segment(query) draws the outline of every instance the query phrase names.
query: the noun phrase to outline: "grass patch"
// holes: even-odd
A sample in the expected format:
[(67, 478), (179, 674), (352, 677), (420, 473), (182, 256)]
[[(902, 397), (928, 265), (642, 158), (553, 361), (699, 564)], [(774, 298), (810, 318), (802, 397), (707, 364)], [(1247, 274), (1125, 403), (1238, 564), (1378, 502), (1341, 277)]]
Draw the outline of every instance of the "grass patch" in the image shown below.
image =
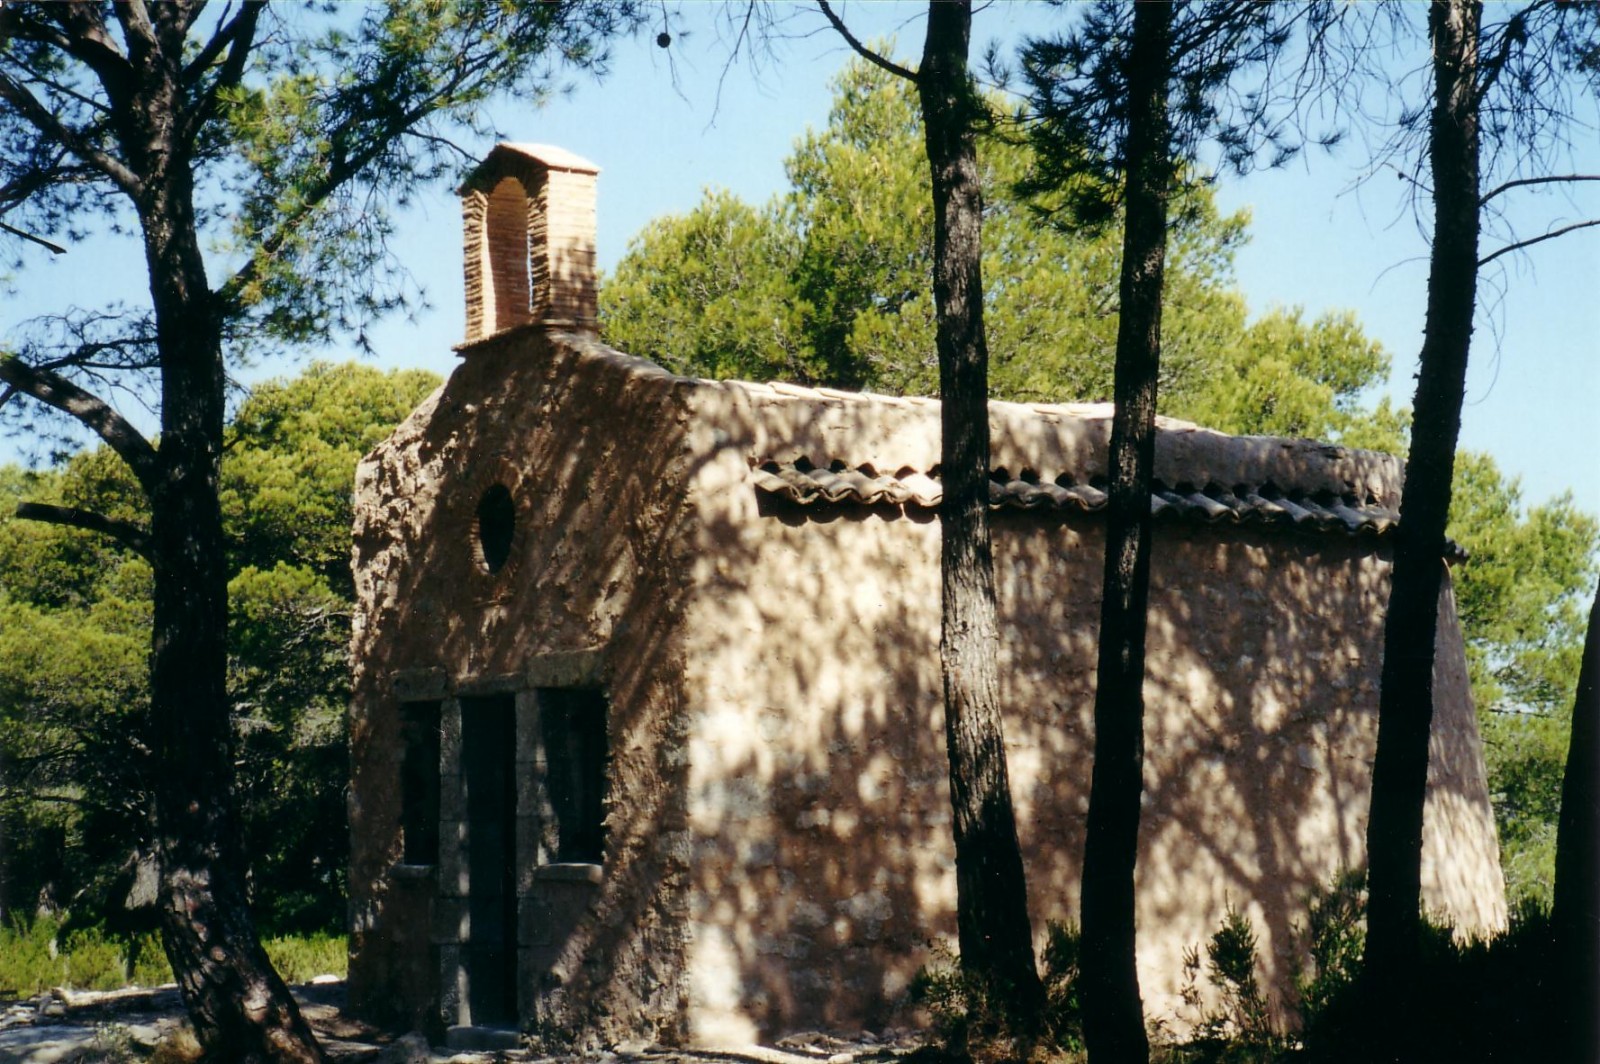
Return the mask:
[(54, 944), (57, 928), (53, 921), (41, 919), (28, 926), (20, 923), (0, 928), (0, 988), (8, 996), (30, 995), (64, 982), (67, 972), (66, 962), (58, 955)]
[(110, 990), (128, 984), (124, 945), (94, 930), (76, 931), (64, 937), (60, 935), (60, 920), (40, 917), (29, 924), (17, 922), (8, 927), (0, 927), (0, 990), (7, 991), (6, 996), (31, 996), (57, 986), (88, 990)]
[[(155, 934), (144, 934), (129, 941), (91, 928), (60, 935), (61, 920), (43, 916), (26, 925), (20, 921), (0, 929), (0, 995), (18, 997), (34, 996), (56, 986), (82, 990), (109, 990), (131, 985), (152, 986), (173, 982), (173, 975)], [(288, 983), (301, 983), (323, 973), (344, 977), (347, 970), (346, 937), (318, 933), (304, 936), (284, 936), (268, 939), (263, 944), (275, 968)]]
[(267, 939), (263, 944), (274, 967), (287, 983), (304, 983), (319, 975), (331, 974), (344, 978), (347, 974), (347, 940), (345, 936), (319, 933), (303, 936), (285, 936)]

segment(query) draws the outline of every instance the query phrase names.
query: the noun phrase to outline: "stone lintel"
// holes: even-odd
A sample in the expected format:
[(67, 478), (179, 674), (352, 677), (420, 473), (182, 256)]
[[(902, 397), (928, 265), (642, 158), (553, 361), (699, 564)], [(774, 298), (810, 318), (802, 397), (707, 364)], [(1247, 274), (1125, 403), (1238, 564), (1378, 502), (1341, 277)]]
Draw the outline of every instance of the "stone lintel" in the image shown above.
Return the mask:
[(448, 693), (448, 676), (444, 669), (436, 667), (423, 667), (398, 670), (391, 675), (391, 685), (396, 699), (403, 702), (425, 701), (445, 698)]
[(602, 680), (604, 648), (599, 646), (535, 655), (524, 670), (529, 688), (552, 687), (585, 687), (598, 685)]

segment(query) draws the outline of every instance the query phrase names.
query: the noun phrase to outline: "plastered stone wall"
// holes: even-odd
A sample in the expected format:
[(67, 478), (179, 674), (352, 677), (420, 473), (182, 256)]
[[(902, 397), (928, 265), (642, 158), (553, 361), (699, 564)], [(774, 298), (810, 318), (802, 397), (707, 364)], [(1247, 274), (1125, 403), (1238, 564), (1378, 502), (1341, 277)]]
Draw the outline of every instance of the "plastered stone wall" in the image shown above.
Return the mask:
[[(519, 1012), (552, 1030), (609, 1038), (680, 1039), (685, 1011), (681, 994), (687, 875), (682, 740), (682, 639), (691, 458), (683, 445), (683, 386), (662, 371), (573, 337), (529, 327), (473, 345), (451, 380), (362, 463), (357, 475), (354, 565), (357, 587), (352, 708), (351, 1003), (359, 1013), (399, 1026), (435, 1030), (463, 1021), (457, 972), (461, 944), (470, 934), (462, 867), (471, 845), (451, 842), (462, 832), (459, 726), (462, 699), (503, 693), (516, 699)], [(536, 728), (530, 691), (575, 683), (600, 685), (609, 699), (610, 760), (604, 874), (596, 885), (542, 874), (537, 849), (540, 772), (527, 737)], [(437, 867), (406, 866), (402, 859), (400, 706), (427, 698), (441, 701), (445, 724), (441, 755), (441, 853)], [(508, 559), (498, 572), (489, 572), (475, 534), (479, 501), (492, 485), (505, 485), (515, 501), (516, 522)]]
[[(703, 384), (694, 391), (694, 447), (711, 458), (698, 468), (693, 593), (685, 623), (690, 834), (689, 1034), (703, 1044), (750, 1042), (792, 1028), (871, 1026), (897, 1018), (930, 938), (953, 944), (955, 891), (938, 662), (938, 525), (930, 516), (881, 507), (820, 509), (759, 503), (747, 476), (752, 461), (775, 459), (927, 470), (938, 460), (938, 422), (933, 404), (766, 386)], [(1277, 1004), (1284, 1005), (1298, 920), (1308, 893), (1362, 863), (1389, 560), (1378, 540), (1160, 524), (1155, 544), (1148, 643), (1145, 795), (1138, 870), (1139, 968), (1149, 1018), (1179, 1026), (1183, 951), (1206, 941), (1231, 906), (1252, 918)], [(1098, 517), (1000, 513), (994, 531), (1008, 753), (1036, 935), (1048, 920), (1075, 920), (1092, 748), (1092, 702), (1104, 542)], [(1460, 635), (1447, 585), (1441, 608), (1438, 690), (1425, 834), (1425, 903), (1466, 931), (1504, 927), (1505, 903), (1475, 721), (1466, 688)], [(1172, 483), (1267, 483), (1350, 492), (1393, 506), (1398, 472), (1392, 459), (1293, 441), (1234, 439), (1168, 422), (1158, 449), (1158, 474)], [(1105, 418), (994, 403), (995, 465), (1042, 474), (1104, 469)]]

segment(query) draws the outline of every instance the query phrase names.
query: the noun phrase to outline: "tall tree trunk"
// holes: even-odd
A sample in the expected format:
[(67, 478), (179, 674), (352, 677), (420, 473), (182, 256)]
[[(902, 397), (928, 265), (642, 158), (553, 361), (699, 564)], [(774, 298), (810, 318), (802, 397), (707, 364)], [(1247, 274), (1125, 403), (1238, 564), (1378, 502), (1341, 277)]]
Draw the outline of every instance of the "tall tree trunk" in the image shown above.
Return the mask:
[(1369, 868), (1368, 936), (1363, 964), (1376, 1037), (1391, 1040), (1381, 1051), (1387, 1059), (1411, 1059), (1423, 1050), (1408, 1041), (1407, 1005), (1416, 990), (1419, 959), (1421, 848), (1433, 698), (1434, 655), (1446, 528), (1475, 306), (1479, 231), (1478, 35), (1481, 6), (1476, 0), (1434, 0), (1428, 12), (1435, 88), (1429, 143), (1435, 210), (1425, 326), (1386, 623), (1376, 752), (1367, 840)]
[(160, 775), (155, 787), (163, 944), (206, 1058), (217, 1061), (319, 1061), (323, 1058), (291, 995), (261, 948), (247, 907), (233, 806), (233, 749), (226, 681), (227, 575), (217, 491), (220, 435), (194, 431), (222, 409), (220, 359), (207, 354), (203, 340), (163, 348), (164, 415), (161, 453), (165, 484), (151, 515), (154, 568), (151, 685), (153, 721)]
[(931, 0), (923, 60), (917, 78), (931, 172), (935, 217), (934, 287), (942, 410), (941, 505), (942, 662), (947, 746), (957, 865), (959, 943), (963, 969), (984, 979), (1018, 1006), (1022, 1017), (1032, 1016), (1043, 999), (1035, 964), (1025, 882), (1009, 787), (996, 669), (998, 637), (988, 503), (990, 453), (986, 348), (981, 284), (981, 194), (976, 152), (976, 120), (980, 112), (967, 69), (971, 3)]
[(159, 777), (155, 782), (157, 849), (161, 865), (159, 901), (163, 944), (206, 1059), (219, 1062), (319, 1062), (323, 1055), (291, 996), (260, 945), (247, 905), (234, 813), (232, 728), (227, 690), (228, 573), (219, 497), (226, 382), (220, 328), (212, 303), (196, 229), (191, 161), (175, 129), (183, 112), (175, 99), (178, 60), (152, 54), (144, 83), (151, 97), (131, 112), (145, 122), (131, 155), (138, 161), (146, 192), (138, 205), (153, 299), (162, 390), (159, 481), (151, 490), (151, 553), (153, 564), (153, 623), (150, 668), (152, 723)]
[(1149, 1053), (1136, 966), (1135, 873), (1142, 786), (1145, 649), (1151, 534), (1150, 507), (1170, 177), (1170, 137), (1166, 98), (1171, 60), (1172, 4), (1145, 1), (1136, 5), (1129, 56), (1125, 218), (1110, 458), (1110, 490), (1095, 703), (1095, 749), (1082, 880), (1082, 977), (1086, 1042), (1092, 1062), (1148, 1061)]
[(1551, 927), (1556, 962), (1552, 985), (1557, 998), (1558, 1024), (1564, 1035), (1565, 1060), (1576, 1064), (1600, 1059), (1600, 942), (1600, 591), (1597, 587), (1584, 644), (1561, 797)]

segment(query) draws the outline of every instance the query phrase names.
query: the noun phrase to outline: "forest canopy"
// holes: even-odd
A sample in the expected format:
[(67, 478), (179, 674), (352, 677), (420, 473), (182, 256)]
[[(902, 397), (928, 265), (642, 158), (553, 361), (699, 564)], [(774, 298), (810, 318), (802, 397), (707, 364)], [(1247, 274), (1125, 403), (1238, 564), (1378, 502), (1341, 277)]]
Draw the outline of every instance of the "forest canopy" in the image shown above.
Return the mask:
[[(928, 178), (914, 91), (907, 84), (857, 60), (839, 74), (827, 127), (802, 135), (785, 164), (791, 188), (759, 208), (714, 189), (689, 214), (658, 219), (641, 231), (602, 290), (602, 333), (612, 345), (685, 373), (928, 395), (937, 391), (932, 296), (933, 228), (924, 190)], [(1248, 234), (1248, 214), (1223, 215), (1203, 185), (1187, 194), (1174, 235), (1163, 337), (1162, 412), (1235, 433), (1303, 436), (1389, 450), (1401, 449), (1405, 420), (1386, 400), (1364, 401), (1388, 377), (1389, 357), (1348, 312), (1308, 318), (1300, 309), (1271, 308), (1253, 319), (1233, 276), (1233, 253)], [(985, 208), (983, 268), (992, 396), (1028, 402), (1109, 401), (1116, 330), (1120, 235), (1116, 226), (1072, 226), (1051, 204), (1017, 191), (1033, 164), (1032, 149), (995, 129), (980, 145)]]
[[(351, 484), (356, 463), (439, 383), (430, 372), (314, 363), (297, 377), (260, 383), (238, 410), (228, 431), (222, 497), (231, 550), (229, 689), (238, 763), (242, 828), (258, 918), (268, 933), (343, 930), (346, 848), (344, 782), (348, 772), (344, 718), (349, 686)], [(117, 923), (140, 861), (149, 860), (150, 762), (147, 737), (150, 570), (145, 560), (90, 532), (31, 522), (0, 520), (0, 767), (0, 914), (7, 918), (63, 908), (84, 924)], [(107, 448), (96, 448), (43, 472), (0, 466), (0, 510), (9, 514), (20, 499), (53, 501), (114, 514), (136, 511), (128, 471)]]

